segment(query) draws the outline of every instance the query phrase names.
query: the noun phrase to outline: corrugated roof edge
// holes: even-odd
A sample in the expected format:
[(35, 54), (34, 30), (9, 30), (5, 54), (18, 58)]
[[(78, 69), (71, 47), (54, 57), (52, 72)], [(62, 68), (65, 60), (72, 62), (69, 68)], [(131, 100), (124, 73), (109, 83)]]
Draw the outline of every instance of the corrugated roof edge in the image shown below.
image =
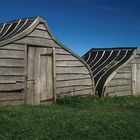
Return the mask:
[(138, 49), (138, 47), (114, 47), (110, 48), (92, 48), (81, 57), (83, 58), (89, 53), (93, 51), (99, 51), (112, 50), (117, 50), (120, 49), (118, 50), (122, 49), (120, 50), (127, 49), (135, 49), (133, 50)]
[(111, 48), (93, 48), (90, 50), (110, 50), (123, 49), (137, 49), (139, 47), (113, 47)]
[[(6, 22), (0, 23), (0, 26), (4, 24), (4, 23), (9, 24), (17, 22), (20, 20), (33, 19), (31, 20), (38, 18), (36, 17), (26, 17), (28, 18), (24, 18), (13, 20)], [(41, 18), (41, 17), (40, 16), (40, 18)]]
[[(17, 40), (24, 37), (25, 36), (32, 32), (35, 28), (40, 22), (45, 22), (43, 18), (38, 17), (36, 18), (31, 18), (29, 19), (34, 19), (33, 23), (26, 29), (20, 33), (12, 37), (2, 41), (0, 41), (0, 46), (3, 46)], [(16, 22), (14, 21), (18, 22), (18, 20), (13, 21)], [(12, 20), (11, 25), (13, 22)]]

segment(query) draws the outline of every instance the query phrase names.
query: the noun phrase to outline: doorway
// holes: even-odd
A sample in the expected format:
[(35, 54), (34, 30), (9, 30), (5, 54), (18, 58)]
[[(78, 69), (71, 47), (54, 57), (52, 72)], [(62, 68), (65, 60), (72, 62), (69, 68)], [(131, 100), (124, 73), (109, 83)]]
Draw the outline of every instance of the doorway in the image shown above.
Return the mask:
[(52, 65), (53, 59), (52, 52), (52, 48), (38, 47), (36, 47), (28, 46), (27, 53), (28, 51), (27, 55), (28, 59), (27, 60), (27, 104), (37, 104), (51, 102), (53, 101), (53, 79), (52, 70), (53, 72)]

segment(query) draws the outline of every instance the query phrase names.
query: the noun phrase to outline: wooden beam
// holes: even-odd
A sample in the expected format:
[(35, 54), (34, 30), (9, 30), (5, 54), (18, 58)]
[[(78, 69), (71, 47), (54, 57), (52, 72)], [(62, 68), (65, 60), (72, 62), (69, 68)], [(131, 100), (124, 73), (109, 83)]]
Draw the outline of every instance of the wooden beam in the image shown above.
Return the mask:
[(28, 63), (28, 48), (26, 47), (28, 47), (26, 43), (24, 46), (24, 71), (25, 69), (24, 74), (24, 102), (26, 105), (27, 101), (27, 77)]
[(54, 102), (56, 102), (56, 68), (55, 59), (56, 61), (55, 54), (55, 48), (53, 46), (53, 94)]
[(132, 64), (132, 94), (135, 95), (136, 95), (136, 72), (137, 68), (136, 70), (136, 64)]

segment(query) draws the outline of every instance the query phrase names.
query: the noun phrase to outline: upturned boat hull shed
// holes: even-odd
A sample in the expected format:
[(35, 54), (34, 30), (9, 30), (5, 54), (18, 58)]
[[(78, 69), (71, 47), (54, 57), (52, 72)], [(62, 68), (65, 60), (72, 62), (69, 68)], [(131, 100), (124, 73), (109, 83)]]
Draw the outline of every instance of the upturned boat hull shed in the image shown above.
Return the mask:
[(92, 49), (83, 56), (83, 59), (87, 62), (91, 69), (93, 75), (93, 79), (95, 83), (95, 91), (96, 95), (103, 96), (115, 96), (134, 95), (140, 95), (140, 54), (139, 49), (135, 48), (100, 48), (98, 48)]
[(31, 18), (13, 21), (8, 23), (0, 24), (0, 104), (33, 104), (50, 103), (54, 102), (58, 96), (67, 95), (88, 95), (93, 93), (94, 84), (92, 78), (92, 74), (88, 66), (81, 58), (59, 42), (51, 33), (46, 22), (43, 18), (37, 17), (39, 18)]

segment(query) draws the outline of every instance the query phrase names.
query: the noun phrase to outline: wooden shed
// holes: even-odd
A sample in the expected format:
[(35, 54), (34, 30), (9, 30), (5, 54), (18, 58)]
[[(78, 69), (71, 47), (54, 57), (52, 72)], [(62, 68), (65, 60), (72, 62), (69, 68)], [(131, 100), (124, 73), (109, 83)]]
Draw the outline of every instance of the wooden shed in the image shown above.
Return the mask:
[(65, 95), (85, 95), (93, 94), (94, 83), (93, 82), (92, 74), (88, 66), (79, 56), (74, 53), (69, 49), (63, 45), (52, 35), (46, 22), (43, 18), (38, 17), (36, 18), (32, 18), (22, 19), (0, 24), (0, 104), (34, 104), (47, 103), (55, 101), (58, 96)]
[(92, 49), (83, 56), (84, 60), (87, 62), (90, 67), (93, 74), (93, 78), (95, 83), (95, 93), (101, 97), (102, 96), (115, 96), (134, 95), (140, 95), (140, 54), (139, 49), (135, 48), (102, 48), (98, 49), (94, 48), (96, 49)]

